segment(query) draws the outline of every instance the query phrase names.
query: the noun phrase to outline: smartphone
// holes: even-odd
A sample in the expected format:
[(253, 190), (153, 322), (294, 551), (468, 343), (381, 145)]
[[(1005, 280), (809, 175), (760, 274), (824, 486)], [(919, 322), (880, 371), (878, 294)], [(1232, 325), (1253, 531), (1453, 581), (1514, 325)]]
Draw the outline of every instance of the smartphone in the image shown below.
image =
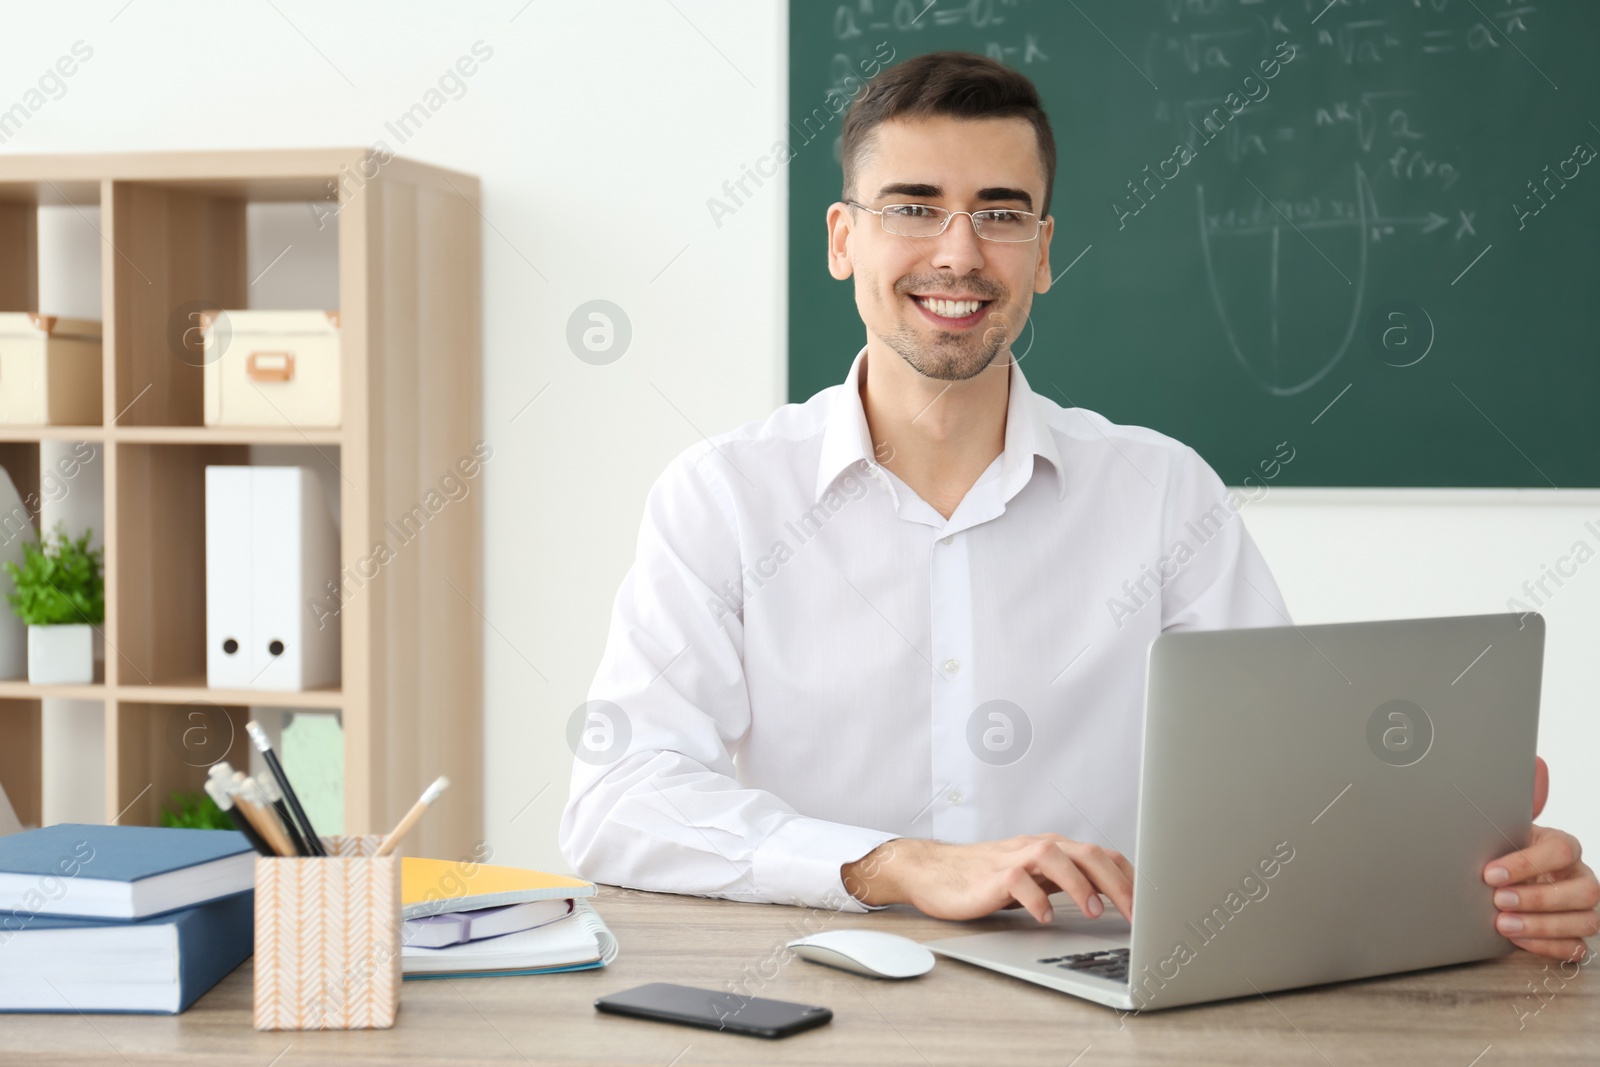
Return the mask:
[(666, 983), (656, 982), (599, 998), (594, 1005), (599, 1011), (768, 1038), (778, 1038), (828, 1023), (833, 1013), (827, 1008)]

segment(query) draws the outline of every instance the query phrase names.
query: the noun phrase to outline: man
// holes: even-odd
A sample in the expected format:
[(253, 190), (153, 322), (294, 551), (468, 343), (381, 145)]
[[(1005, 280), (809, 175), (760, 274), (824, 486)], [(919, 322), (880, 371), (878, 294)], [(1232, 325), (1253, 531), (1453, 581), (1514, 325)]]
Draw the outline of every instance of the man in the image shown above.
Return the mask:
[[(827, 211), (829, 271), (853, 283), (867, 338), (843, 385), (683, 451), (650, 490), (634, 565), (620, 587), (606, 648), (583, 715), (590, 743), (580, 749), (559, 836), (564, 855), (585, 878), (644, 889), (855, 910), (908, 902), (933, 917), (965, 920), (1020, 905), (1044, 923), (1053, 917), (1047, 894), (1064, 892), (1091, 917), (1103, 913), (1100, 894), (1129, 916), (1143, 690), (1147, 646), (1162, 630), (1285, 625), (1290, 619), (1271, 574), (1236, 513), (1240, 502), (1191, 448), (1151, 430), (1116, 424), (1033, 391), (1013, 353), (1036, 293), (1049, 289), (1054, 140), (1034, 87), (1024, 76), (977, 55), (940, 52), (885, 71), (853, 105), (843, 128), (844, 197)], [(1536, 827), (1531, 847), (1487, 865), (1502, 933), (1535, 952), (1581, 960), (1600, 888), (1570, 834)]]

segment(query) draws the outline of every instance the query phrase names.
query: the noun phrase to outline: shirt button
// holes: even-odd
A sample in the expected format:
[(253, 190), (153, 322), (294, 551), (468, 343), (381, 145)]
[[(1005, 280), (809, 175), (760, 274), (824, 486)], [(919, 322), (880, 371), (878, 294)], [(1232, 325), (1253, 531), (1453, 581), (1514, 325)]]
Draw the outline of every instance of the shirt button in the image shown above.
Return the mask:
[(946, 545), (950, 545), (953, 539), (953, 535), (949, 536), (946, 536), (939, 539), (941, 544)]
[(952, 658), (946, 661), (943, 668), (950, 673), (954, 673), (958, 671), (960, 667), (960, 664), (958, 660)]
[(948, 800), (951, 805), (960, 805), (963, 801), (963, 795), (957, 790), (952, 789), (948, 795)]

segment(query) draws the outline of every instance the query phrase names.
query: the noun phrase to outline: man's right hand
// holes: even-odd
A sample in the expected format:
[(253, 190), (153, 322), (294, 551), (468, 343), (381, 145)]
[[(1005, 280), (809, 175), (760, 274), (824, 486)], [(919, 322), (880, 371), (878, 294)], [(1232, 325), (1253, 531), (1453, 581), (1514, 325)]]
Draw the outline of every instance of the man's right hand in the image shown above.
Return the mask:
[(1051, 922), (1054, 913), (1047, 896), (1065, 891), (1084, 914), (1097, 918), (1104, 911), (1098, 893), (1104, 893), (1124, 917), (1131, 919), (1134, 869), (1121, 853), (1047, 832), (967, 845), (903, 837), (885, 842), (864, 857), (840, 867), (845, 889), (863, 903), (873, 905), (909, 903), (931, 917), (955, 920), (979, 918), (1005, 908), (1023, 907), (1041, 923)]

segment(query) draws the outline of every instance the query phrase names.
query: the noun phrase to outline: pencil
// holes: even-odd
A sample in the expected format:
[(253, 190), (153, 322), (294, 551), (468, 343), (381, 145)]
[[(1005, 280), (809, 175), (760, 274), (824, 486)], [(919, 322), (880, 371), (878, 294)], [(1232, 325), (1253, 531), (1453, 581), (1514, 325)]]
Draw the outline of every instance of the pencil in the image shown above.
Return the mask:
[(273, 856), (277, 854), (260, 834), (227, 792), (223, 783), (218, 777), (212, 777), (204, 784), (204, 788), (220, 809), (227, 813), (231, 820), (259, 855)]
[(291, 857), (296, 855), (275, 813), (267, 806), (254, 784), (240, 772), (235, 772), (228, 786), (236, 804), (278, 855)]
[(305, 844), (312, 855), (327, 856), (327, 851), (296, 794), (265, 732), (254, 720), (246, 723), (246, 729), (255, 746), (262, 754), (273, 776), (277, 780)]
[(256, 776), (253, 780), (257, 788), (278, 817), (296, 854), (302, 856), (316, 856), (309, 846), (293, 820), (284, 800), (283, 794), (271, 777), (264, 774)]
[(381, 843), (373, 855), (377, 857), (388, 855), (403, 837), (417, 822), (428, 807), (450, 783), (446, 776), (441, 776), (426, 788), (419, 799), (396, 827)]

